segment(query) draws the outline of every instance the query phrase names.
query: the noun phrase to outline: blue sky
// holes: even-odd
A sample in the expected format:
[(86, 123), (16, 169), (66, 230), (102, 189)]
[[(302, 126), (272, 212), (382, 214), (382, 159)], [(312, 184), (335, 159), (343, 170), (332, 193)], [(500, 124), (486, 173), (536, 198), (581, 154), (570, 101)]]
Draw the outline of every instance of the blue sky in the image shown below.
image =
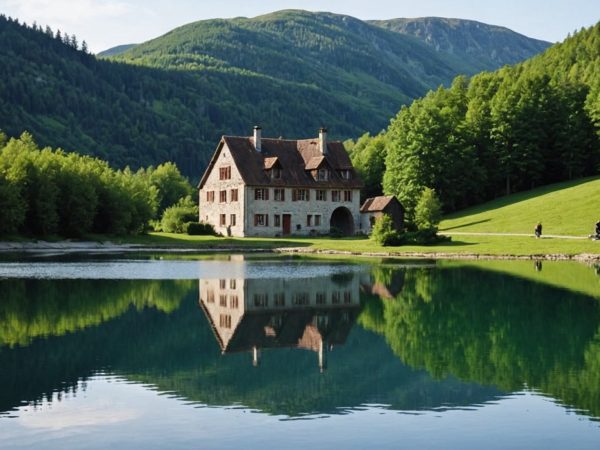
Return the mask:
[(312, 11), (327, 11), (354, 16), (363, 19), (384, 19), (389, 18), (434, 16), (470, 19), (506, 27), (528, 36), (555, 42), (563, 40), (568, 33), (585, 26), (589, 26), (600, 20), (600, 0), (355, 0), (305, 1), (281, 0), (57, 0), (0, 0), (0, 12), (30, 23), (34, 21), (77, 36), (79, 41), (86, 40), (92, 52), (96, 52), (120, 44), (141, 42), (159, 36), (176, 27), (193, 21), (218, 17), (225, 18), (240, 16), (250, 17), (282, 9), (304, 9)]

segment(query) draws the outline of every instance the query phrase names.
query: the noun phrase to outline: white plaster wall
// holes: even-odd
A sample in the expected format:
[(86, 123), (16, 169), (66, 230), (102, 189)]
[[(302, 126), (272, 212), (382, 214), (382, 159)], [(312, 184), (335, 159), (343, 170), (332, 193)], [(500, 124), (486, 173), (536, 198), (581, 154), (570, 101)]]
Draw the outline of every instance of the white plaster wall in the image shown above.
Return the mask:
[[(216, 331), (219, 335), (224, 345), (226, 346), (243, 316), (245, 311), (244, 295), (246, 279), (241, 278), (225, 278), (221, 279), (199, 279), (200, 301), (211, 317)], [(220, 315), (229, 315), (231, 318), (231, 327), (220, 327)], [(220, 299), (221, 294), (226, 297), (226, 304), (221, 306)], [(232, 302), (233, 296), (237, 296), (238, 300), (237, 308)], [(225, 288), (221, 289), (221, 280), (225, 281)], [(235, 280), (235, 287), (231, 288), (231, 280)], [(211, 297), (214, 301), (208, 301)]]

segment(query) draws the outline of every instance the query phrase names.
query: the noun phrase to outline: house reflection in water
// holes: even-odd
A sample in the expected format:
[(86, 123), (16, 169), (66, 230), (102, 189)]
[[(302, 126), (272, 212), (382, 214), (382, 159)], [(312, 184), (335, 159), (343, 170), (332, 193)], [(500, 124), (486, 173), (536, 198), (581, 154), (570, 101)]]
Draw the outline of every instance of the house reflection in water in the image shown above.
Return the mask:
[(328, 277), (289, 279), (248, 279), (240, 278), (200, 279), (200, 304), (208, 319), (223, 353), (252, 352), (254, 366), (260, 363), (260, 349), (286, 347), (312, 350), (318, 353), (318, 365), (322, 372), (326, 367), (327, 352), (337, 345), (344, 343), (358, 315), (360, 308), (358, 276), (351, 273)]

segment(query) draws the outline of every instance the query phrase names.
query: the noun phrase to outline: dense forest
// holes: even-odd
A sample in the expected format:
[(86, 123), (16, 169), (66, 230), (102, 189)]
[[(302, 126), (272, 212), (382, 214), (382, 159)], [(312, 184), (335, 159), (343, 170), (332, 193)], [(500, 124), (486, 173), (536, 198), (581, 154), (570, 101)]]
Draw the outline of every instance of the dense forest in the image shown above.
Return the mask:
[(112, 169), (104, 160), (48, 148), (40, 149), (29, 133), (24, 133), (20, 138), (7, 141), (6, 136), (0, 133), (0, 208), (2, 215), (0, 222), (0, 235), (17, 233), (37, 236), (60, 235), (75, 238), (86, 233), (99, 233), (122, 234), (144, 231), (148, 226), (150, 220), (157, 220), (164, 210), (177, 203), (181, 198), (191, 194), (191, 187), (172, 162), (134, 172), (127, 168), (120, 170)]
[[(437, 51), (415, 38), (345, 16), (297, 11), (283, 11), (252, 19), (208, 20), (183, 26), (159, 38), (134, 47), (114, 59), (99, 59), (88, 53), (86, 47), (73, 36), (35, 24), (28, 26), (0, 15), (0, 128), (10, 136), (18, 136), (27, 129), (40, 144), (100, 157), (116, 168), (141, 167), (173, 160), (185, 175), (195, 180), (199, 178), (220, 136), (224, 134), (247, 135), (255, 124), (262, 124), (265, 135), (295, 138), (311, 136), (323, 125), (328, 126), (334, 138), (344, 138), (381, 130), (400, 106), (442, 84), (448, 85), (458, 73), (475, 73), (470, 63), (443, 51)], [(534, 54), (536, 49), (525, 46), (523, 51)]]
[(538, 56), (514, 66), (506, 66), (495, 72), (484, 72), (469, 78), (458, 76), (448, 88), (440, 87), (401, 109), (385, 132), (377, 136), (365, 135), (349, 145), (353, 160), (364, 177), (370, 194), (381, 192), (397, 195), (411, 214), (421, 191), (426, 187), (435, 189), (448, 212), (502, 195), (550, 183), (599, 173), (600, 158), (600, 23), (577, 33)]

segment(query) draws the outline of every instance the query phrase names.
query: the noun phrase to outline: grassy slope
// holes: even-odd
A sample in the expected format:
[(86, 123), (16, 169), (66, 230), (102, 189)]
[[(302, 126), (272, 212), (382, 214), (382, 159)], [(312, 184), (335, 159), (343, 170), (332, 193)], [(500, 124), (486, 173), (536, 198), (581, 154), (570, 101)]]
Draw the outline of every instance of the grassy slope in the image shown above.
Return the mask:
[(447, 216), (440, 225), (441, 231), (477, 232), (532, 233), (535, 225), (538, 221), (542, 221), (544, 234), (587, 236), (593, 232), (594, 225), (600, 218), (600, 176), (550, 185), (497, 199)]

